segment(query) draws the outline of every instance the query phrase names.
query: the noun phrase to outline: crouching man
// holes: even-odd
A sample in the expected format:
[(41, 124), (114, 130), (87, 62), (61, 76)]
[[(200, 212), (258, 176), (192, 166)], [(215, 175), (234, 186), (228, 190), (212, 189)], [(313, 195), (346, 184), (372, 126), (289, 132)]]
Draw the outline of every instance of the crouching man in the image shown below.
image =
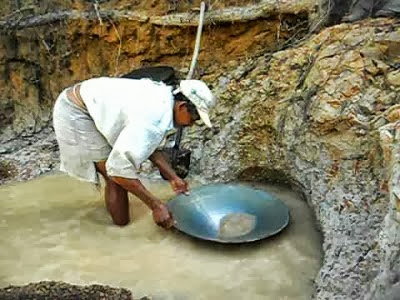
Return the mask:
[(157, 167), (162, 175), (169, 180), (172, 188), (177, 194), (188, 192), (188, 183), (177, 175), (158, 148), (162, 142), (167, 132), (175, 127), (193, 125), (195, 121), (200, 119), (210, 128), (209, 110), (216, 104), (213, 94), (204, 82), (197, 80), (182, 80), (176, 88), (163, 83), (144, 79), (137, 80), (133, 79), (101, 77), (84, 81), (62, 91), (55, 103), (53, 114), (53, 123), (60, 152), (61, 170), (79, 179), (99, 184), (98, 172), (105, 178), (105, 195), (106, 207), (114, 223), (121, 226), (130, 222), (128, 192), (132, 193), (144, 202), (152, 212), (155, 223), (165, 228), (170, 228), (174, 221), (167, 207), (144, 186), (138, 177), (137, 170), (147, 158)]

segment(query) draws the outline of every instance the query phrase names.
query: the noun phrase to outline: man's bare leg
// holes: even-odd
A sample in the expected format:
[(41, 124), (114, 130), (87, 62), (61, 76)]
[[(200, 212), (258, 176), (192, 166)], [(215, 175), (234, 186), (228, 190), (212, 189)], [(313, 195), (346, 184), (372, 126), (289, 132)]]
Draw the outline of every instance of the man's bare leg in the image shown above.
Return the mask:
[(96, 163), (96, 168), (99, 173), (101, 173), (104, 178), (106, 183), (105, 192), (105, 200), (107, 209), (111, 216), (113, 221), (115, 225), (123, 226), (128, 224), (130, 220), (129, 211), (129, 204), (128, 195), (127, 191), (108, 177), (106, 172), (105, 161)]

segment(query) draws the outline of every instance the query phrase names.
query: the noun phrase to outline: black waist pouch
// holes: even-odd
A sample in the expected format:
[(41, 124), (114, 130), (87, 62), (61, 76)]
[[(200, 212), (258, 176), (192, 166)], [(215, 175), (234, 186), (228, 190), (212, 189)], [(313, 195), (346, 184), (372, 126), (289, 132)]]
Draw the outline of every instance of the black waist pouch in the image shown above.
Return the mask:
[[(189, 172), (191, 153), (192, 152), (188, 149), (181, 149), (176, 147), (172, 147), (170, 148), (162, 148), (161, 150), (167, 160), (180, 178), (186, 178)], [(166, 178), (161, 174), (162, 178), (166, 180), (168, 178)]]

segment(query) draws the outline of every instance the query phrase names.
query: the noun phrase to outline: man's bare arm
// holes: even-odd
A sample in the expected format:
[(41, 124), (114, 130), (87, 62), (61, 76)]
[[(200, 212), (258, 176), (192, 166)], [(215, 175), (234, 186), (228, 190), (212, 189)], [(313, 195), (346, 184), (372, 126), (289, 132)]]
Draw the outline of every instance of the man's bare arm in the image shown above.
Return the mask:
[(152, 163), (158, 168), (161, 173), (170, 183), (174, 191), (179, 194), (181, 193), (188, 194), (189, 186), (187, 182), (179, 177), (174, 170), (170, 165), (161, 151), (156, 150), (149, 158)]
[(140, 180), (136, 179), (132, 179), (114, 176), (110, 178), (129, 192), (133, 193), (136, 196), (146, 204), (152, 210), (161, 204), (163, 203), (158, 199), (151, 193), (145, 187)]
[(159, 170), (162, 174), (167, 180), (171, 180), (176, 178), (177, 177), (178, 177), (176, 173), (172, 168), (170, 165), (162, 152), (158, 150), (156, 150), (149, 158), (149, 159)]
[(112, 180), (121, 186), (126, 190), (134, 194), (148, 206), (152, 211), (154, 221), (160, 226), (165, 228), (169, 228), (173, 226), (174, 222), (173, 218), (166, 205), (163, 203), (147, 190), (145, 186), (137, 179), (133, 179), (118, 177), (111, 177)]

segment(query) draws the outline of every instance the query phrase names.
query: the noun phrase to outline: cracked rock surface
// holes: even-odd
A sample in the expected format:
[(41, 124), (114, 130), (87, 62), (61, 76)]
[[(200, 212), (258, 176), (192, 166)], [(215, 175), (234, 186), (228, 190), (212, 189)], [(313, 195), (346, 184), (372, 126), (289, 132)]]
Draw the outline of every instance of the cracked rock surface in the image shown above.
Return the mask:
[(259, 180), (282, 180), (291, 182), (303, 191), (308, 202), (314, 210), (324, 236), (324, 263), (316, 279), (315, 299), (392, 299), (398, 295), (400, 276), (400, 194), (399, 189), (400, 87), (398, 72), (400, 64), (400, 22), (387, 19), (375, 19), (340, 25), (326, 29), (296, 47), (260, 57), (232, 67), (219, 76), (207, 78), (215, 84), (219, 100), (218, 107), (213, 111), (214, 128), (210, 130), (202, 127), (188, 130), (185, 142), (195, 149), (195, 168), (210, 180), (254, 179)]

